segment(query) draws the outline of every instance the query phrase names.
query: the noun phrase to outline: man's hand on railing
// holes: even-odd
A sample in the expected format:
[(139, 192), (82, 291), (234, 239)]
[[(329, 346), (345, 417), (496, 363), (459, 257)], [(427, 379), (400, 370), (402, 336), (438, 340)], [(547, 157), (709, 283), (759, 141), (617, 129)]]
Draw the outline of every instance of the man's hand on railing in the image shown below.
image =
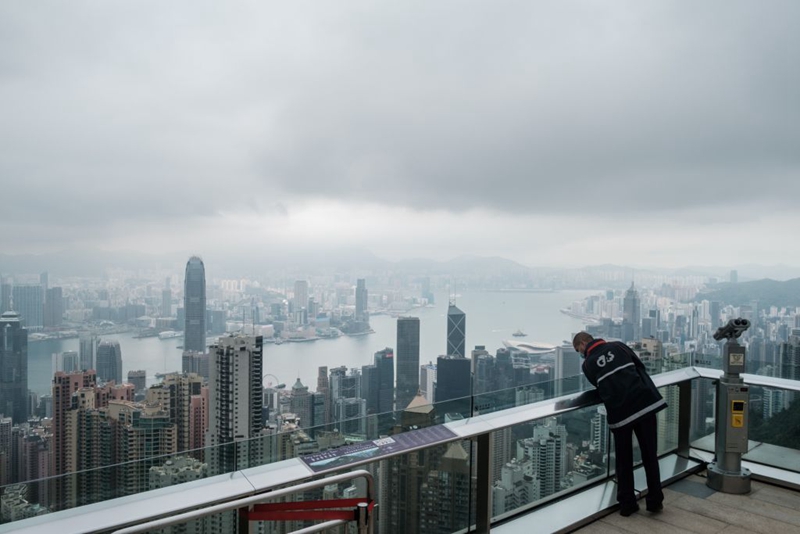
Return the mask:
[(556, 402), (555, 405), (556, 410), (566, 409), (583, 406), (588, 406), (602, 402), (596, 389), (592, 389), (581, 393), (581, 394), (574, 398)]

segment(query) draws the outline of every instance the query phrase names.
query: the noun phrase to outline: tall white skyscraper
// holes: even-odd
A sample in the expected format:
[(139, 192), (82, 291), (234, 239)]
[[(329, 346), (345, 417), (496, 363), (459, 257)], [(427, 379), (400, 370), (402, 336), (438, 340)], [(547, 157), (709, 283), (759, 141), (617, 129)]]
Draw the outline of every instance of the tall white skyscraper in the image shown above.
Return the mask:
[(604, 406), (597, 406), (597, 412), (590, 421), (591, 429), (591, 445), (594, 450), (599, 452), (604, 455), (607, 454), (609, 445), (609, 430), (607, 422), (607, 413)]
[(210, 348), (209, 379), (209, 423), (206, 442), (210, 467), (218, 473), (225, 473), (257, 462), (259, 454), (248, 440), (258, 435), (262, 429), (263, 377), (262, 336), (236, 336), (232, 335), (218, 339), (218, 343)]

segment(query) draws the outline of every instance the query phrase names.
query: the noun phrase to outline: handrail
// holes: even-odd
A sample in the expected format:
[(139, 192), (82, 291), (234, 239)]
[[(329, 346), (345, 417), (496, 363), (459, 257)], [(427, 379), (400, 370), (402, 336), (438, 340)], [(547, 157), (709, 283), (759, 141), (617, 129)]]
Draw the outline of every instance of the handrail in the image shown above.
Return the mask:
[[(114, 531), (114, 534), (134, 534), (167, 527), (176, 524), (183, 523), (211, 515), (239, 509), (244, 507), (296, 493), (358, 478), (365, 478), (367, 482), (367, 497), (371, 502), (374, 498), (374, 483), (372, 475), (367, 470), (358, 470), (317, 480), (248, 497), (159, 519)], [(316, 532), (316, 530), (310, 530), (307, 532)]]
[[(168, 515), (197, 512), (250, 499), (255, 503), (276, 497), (272, 488), (298, 483), (316, 476), (327, 476), (323, 480), (326, 486), (340, 472), (388, 458), (465, 439), (486, 437), (494, 431), (524, 423), (559, 415), (600, 403), (595, 390), (589, 390), (443, 424), (455, 435), (397, 452), (356, 461), (349, 464), (315, 472), (298, 458), (289, 459), (165, 488), (154, 490), (23, 520), (0, 526), (0, 534), (13, 531), (20, 534), (40, 532), (43, 524), (50, 530), (65, 534), (79, 530), (85, 533), (87, 523), (95, 528), (89, 532), (103, 532), (149, 520), (154, 517), (162, 518)], [(652, 376), (657, 388), (678, 385), (699, 378), (719, 378), (721, 371), (697, 367), (688, 367)], [(800, 385), (792, 381), (756, 375), (744, 375), (745, 381), (754, 384), (800, 391)], [(286, 488), (294, 493), (300, 486)], [(120, 532), (141, 532), (141, 530), (124, 530)]]
[[(745, 373), (741, 374), (744, 383), (753, 386), (773, 388), (792, 391), (800, 392), (800, 381), (775, 377)], [(722, 371), (718, 369), (699, 367), (694, 367), (701, 378), (718, 379), (722, 376)]]

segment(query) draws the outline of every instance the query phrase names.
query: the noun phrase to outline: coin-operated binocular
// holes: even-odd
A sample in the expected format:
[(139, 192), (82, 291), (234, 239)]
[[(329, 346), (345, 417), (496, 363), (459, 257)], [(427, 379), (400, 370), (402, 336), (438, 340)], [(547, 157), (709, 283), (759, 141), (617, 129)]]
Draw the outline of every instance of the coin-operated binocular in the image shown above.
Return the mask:
[(713, 335), (714, 339), (718, 341), (723, 339), (734, 340), (738, 339), (750, 326), (750, 321), (742, 318), (730, 319), (727, 324), (719, 328)]
[(727, 339), (723, 352), (723, 375), (717, 383), (717, 399), (715, 423), (715, 461), (708, 465), (707, 486), (718, 491), (737, 494), (749, 493), (751, 488), (750, 471), (741, 467), (741, 456), (748, 451), (748, 424), (749, 388), (744, 384), (740, 374), (745, 371), (745, 347), (739, 344), (737, 340), (750, 326), (750, 320), (738, 318), (729, 321), (726, 325), (719, 328), (712, 337), (717, 340)]

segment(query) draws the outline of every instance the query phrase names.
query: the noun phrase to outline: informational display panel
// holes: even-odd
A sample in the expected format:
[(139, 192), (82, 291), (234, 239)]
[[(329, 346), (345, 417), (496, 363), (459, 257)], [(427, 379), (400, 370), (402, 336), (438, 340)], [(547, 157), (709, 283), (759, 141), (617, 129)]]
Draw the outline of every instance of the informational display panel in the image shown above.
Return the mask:
[(441, 425), (409, 431), (379, 439), (358, 443), (299, 457), (313, 472), (320, 472), (366, 460), (378, 460), (386, 456), (418, 448), (423, 448), (441, 442), (450, 441), (457, 436), (452, 430)]

